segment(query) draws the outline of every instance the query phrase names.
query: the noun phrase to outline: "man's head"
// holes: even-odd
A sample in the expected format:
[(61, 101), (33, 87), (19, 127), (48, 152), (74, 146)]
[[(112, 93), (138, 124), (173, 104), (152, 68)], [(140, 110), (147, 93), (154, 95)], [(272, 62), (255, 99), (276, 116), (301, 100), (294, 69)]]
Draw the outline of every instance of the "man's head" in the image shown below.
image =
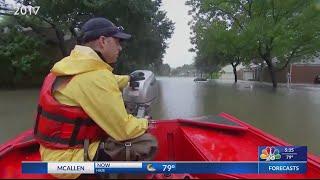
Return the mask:
[(123, 28), (115, 26), (112, 22), (104, 18), (93, 18), (84, 23), (84, 24), (81, 29), (82, 33), (82, 44), (83, 44), (90, 47), (99, 52), (100, 52), (106, 62), (110, 64), (115, 63), (117, 59), (122, 48), (119, 41), (128, 39), (132, 36), (123, 32)]

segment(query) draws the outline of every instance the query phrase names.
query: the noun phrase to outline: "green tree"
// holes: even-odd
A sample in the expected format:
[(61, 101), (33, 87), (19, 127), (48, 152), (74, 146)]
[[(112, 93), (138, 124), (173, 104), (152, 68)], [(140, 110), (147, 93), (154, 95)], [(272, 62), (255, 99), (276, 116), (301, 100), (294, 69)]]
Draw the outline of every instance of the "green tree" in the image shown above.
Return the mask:
[(159, 72), (158, 74), (162, 76), (169, 76), (170, 74), (171, 69), (169, 65), (170, 64), (164, 64), (160, 67)]
[(196, 71), (194, 70), (196, 69), (194, 64), (185, 64), (181, 66), (173, 69), (171, 71), (171, 75), (175, 76), (179, 75), (178, 76), (184, 75), (182, 76), (193, 76), (192, 72)]
[[(116, 73), (127, 73), (138, 68), (143, 68), (151, 66), (161, 67), (163, 55), (167, 46), (167, 42), (174, 30), (174, 24), (167, 17), (165, 12), (160, 10), (161, 0), (124, 1), (118, 0), (110, 0), (106, 1), (100, 0), (75, 0), (65, 1), (55, 0), (51, 1), (41, 0), (16, 0), (14, 1), (25, 5), (40, 6), (40, 9), (37, 15), (19, 16), (12, 16), (13, 10), (2, 1), (0, 1), (0, 15), (11, 16), (15, 19), (16, 25), (23, 27), (31, 27), (33, 32), (41, 36), (44, 27), (53, 29), (55, 33), (57, 41), (53, 41), (57, 47), (59, 47), (62, 55), (65, 56), (69, 54), (65, 38), (67, 34), (73, 39), (79, 38), (79, 29), (85, 21), (92, 17), (105, 17), (113, 21), (116, 25), (120, 25), (124, 27), (125, 31), (131, 33), (134, 37), (128, 42), (123, 45), (123, 50), (115, 70)], [(45, 37), (40, 37), (44, 39)]]
[(157, 1), (146, 0), (140, 1), (127, 1), (111, 0), (107, 1), (99, 0), (94, 0), (90, 1), (84, 0), (74, 0), (66, 1), (54, 0), (49, 2), (45, 0), (17, 0), (15, 1), (25, 5), (40, 6), (40, 9), (37, 15), (29, 16), (28, 17), (14, 16), (21, 19), (21, 24), (25, 26), (30, 26), (34, 29), (38, 29), (37, 25), (46, 25), (52, 28), (56, 31), (56, 35), (59, 42), (59, 46), (64, 56), (68, 55), (64, 42), (63, 36), (66, 35), (71, 34), (74, 38), (77, 37), (77, 28), (80, 28), (85, 21), (92, 17), (106, 17), (117, 24), (122, 26), (129, 32), (133, 34), (133, 39), (127, 44), (130, 45), (130, 50), (122, 57), (127, 57), (132, 59), (139, 64), (144, 64), (147, 62), (160, 61), (167, 45), (165, 41), (170, 38), (173, 31), (173, 23), (166, 17), (166, 13), (160, 10), (161, 1), (157, 0)]
[(214, 60), (212, 60), (212, 57), (209, 57), (202, 54), (198, 54), (200, 53), (198, 51), (196, 58), (195, 56), (195, 60), (194, 64), (196, 68), (200, 74), (201, 79), (203, 77), (203, 73), (211, 75), (214, 72), (218, 72), (221, 68), (219, 64)]
[(319, 23), (314, 23), (320, 21), (319, 5), (319, 1), (313, 0), (308, 1), (290, 0), (285, 1), (279, 0), (234, 0), (230, 1), (224, 0), (218, 0), (214, 1), (206, 0), (189, 0), (187, 4), (193, 7), (195, 11), (195, 21), (204, 21), (209, 24), (216, 21), (225, 22), (231, 27), (237, 27), (240, 33), (244, 33), (249, 37), (251, 53), (254, 53), (253, 58), (263, 60), (267, 65), (273, 85), (273, 87), (277, 87), (277, 80), (275, 74), (276, 71), (286, 68), (290, 63), (304, 59), (308, 60), (319, 52), (320, 43), (319, 39), (320, 37), (319, 33), (320, 27)]
[(211, 71), (216, 72), (221, 69), (215, 67), (222, 67), (229, 64), (233, 67), (234, 78), (235, 84), (237, 81), (237, 66), (241, 63), (247, 63), (252, 56), (250, 52), (251, 45), (246, 34), (240, 31), (235, 27), (229, 27), (229, 29), (225, 23), (213, 23), (208, 27), (207, 27), (203, 36), (201, 40), (197, 41), (198, 53), (199, 56), (204, 56), (207, 58), (203, 58), (203, 61), (208, 61), (212, 63), (206, 63), (206, 68), (217, 68)]
[(0, 33), (0, 62), (1, 66), (0, 73), (0, 84), (3, 86), (8, 86), (13, 87), (20, 83), (24, 81), (28, 80), (30, 84), (34, 83), (31, 77), (34, 76), (34, 72), (43, 73), (43, 69), (49, 68), (47, 62), (44, 57), (36, 50), (43, 46), (43, 41), (32, 37), (25, 36), (19, 29), (15, 28), (11, 28), (10, 32), (4, 33)]

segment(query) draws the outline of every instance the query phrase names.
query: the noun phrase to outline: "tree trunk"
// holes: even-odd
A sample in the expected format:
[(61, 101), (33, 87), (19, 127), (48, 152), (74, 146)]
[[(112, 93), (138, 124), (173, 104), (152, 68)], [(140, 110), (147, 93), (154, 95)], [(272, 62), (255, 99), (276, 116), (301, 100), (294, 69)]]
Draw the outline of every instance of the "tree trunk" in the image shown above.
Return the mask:
[(78, 36), (74, 28), (74, 26), (70, 26), (69, 29), (69, 30), (74, 37), (77, 38), (78, 38)]
[(273, 86), (273, 88), (277, 88), (277, 82), (275, 72), (275, 70), (272, 63), (271, 59), (269, 58), (270, 59), (265, 59), (266, 63), (267, 63), (270, 76)]
[(238, 78), (237, 80), (237, 75), (236, 66), (233, 66), (234, 80), (236, 84), (237, 82)]
[(64, 40), (64, 35), (62, 31), (63, 30), (58, 29), (56, 25), (50, 21), (38, 15), (37, 17), (49, 24), (51, 25), (51, 26), (54, 30), (55, 31), (58, 42), (58, 45), (60, 49), (63, 56), (64, 57), (68, 56), (67, 48), (66, 47)]
[(75, 30), (75, 26), (71, 26), (70, 28), (69, 26), (69, 30), (75, 39), (76, 40), (76, 44), (80, 44), (78, 45), (82, 44), (82, 40), (80, 34), (79, 36)]
[(55, 27), (53, 27), (56, 33), (57, 38), (58, 40), (58, 44), (60, 49), (63, 56), (64, 57), (68, 56), (67, 48), (66, 47), (64, 43), (65, 43), (64, 41), (64, 37), (63, 32)]
[(237, 72), (236, 68), (239, 64), (239, 60), (238, 62), (234, 64), (232, 62), (231, 64), (233, 68), (234, 77), (234, 81), (236, 84), (238, 79), (237, 76)]

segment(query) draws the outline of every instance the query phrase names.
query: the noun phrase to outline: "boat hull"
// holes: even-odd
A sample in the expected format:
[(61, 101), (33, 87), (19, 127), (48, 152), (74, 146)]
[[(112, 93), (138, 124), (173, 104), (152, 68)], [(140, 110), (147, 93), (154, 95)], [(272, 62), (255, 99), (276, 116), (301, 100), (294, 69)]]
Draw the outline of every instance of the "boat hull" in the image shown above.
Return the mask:
[[(152, 121), (149, 130), (158, 140), (159, 148), (155, 161), (249, 161), (257, 161), (258, 155), (258, 146), (287, 146), (289, 144), (262, 131), (226, 113), (222, 113), (217, 116), (212, 116), (187, 119), (160, 120)], [(40, 155), (38, 151), (39, 146), (32, 136), (32, 130), (29, 130), (19, 135), (18, 137), (0, 146), (0, 167), (3, 169), (0, 172), (0, 178), (53, 178), (53, 176), (46, 174), (35, 175), (25, 174), (21, 174), (21, 161), (40, 161)], [(191, 174), (181, 174), (166, 176), (159, 174), (155, 176), (147, 176), (147, 178), (206, 178), (263, 178), (320, 178), (320, 158), (313, 155), (308, 154), (307, 170), (307, 174)]]

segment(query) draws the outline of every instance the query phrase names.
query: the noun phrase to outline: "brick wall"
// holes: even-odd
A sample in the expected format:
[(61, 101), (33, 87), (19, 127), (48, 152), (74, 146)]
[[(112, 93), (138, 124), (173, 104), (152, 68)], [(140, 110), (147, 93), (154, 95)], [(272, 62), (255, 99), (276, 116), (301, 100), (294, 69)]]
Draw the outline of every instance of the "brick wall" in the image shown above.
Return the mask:
[[(294, 83), (300, 83), (313, 84), (314, 79), (316, 75), (320, 74), (320, 64), (294, 64), (292, 65), (291, 76), (291, 82)], [(285, 70), (276, 72), (276, 74), (277, 82), (282, 83), (286, 83), (287, 81), (287, 74), (290, 70), (290, 66), (288, 66)], [(262, 72), (262, 81), (269, 82), (271, 82), (269, 71), (267, 68), (264, 68)]]
[(313, 83), (314, 79), (316, 75), (320, 74), (320, 64), (295, 64), (293, 65), (292, 66), (292, 71), (291, 69), (292, 79), (292, 83)]
[[(276, 71), (275, 75), (276, 75), (277, 82), (282, 83), (286, 83), (287, 81), (287, 73), (288, 71), (289, 70), (285, 69), (281, 71)], [(269, 70), (266, 66), (262, 71), (262, 81), (269, 82), (271, 82), (271, 78), (270, 75)]]

